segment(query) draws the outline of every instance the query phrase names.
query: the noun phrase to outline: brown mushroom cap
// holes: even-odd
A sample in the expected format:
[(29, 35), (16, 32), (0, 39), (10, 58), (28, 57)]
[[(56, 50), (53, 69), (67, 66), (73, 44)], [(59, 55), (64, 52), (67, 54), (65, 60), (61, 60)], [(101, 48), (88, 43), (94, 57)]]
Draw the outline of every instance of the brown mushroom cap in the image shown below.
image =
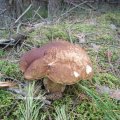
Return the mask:
[[(25, 54), (21, 60), (23, 60), (21, 65), (22, 67), (25, 59), (26, 63), (26, 66), (24, 67), (25, 73), (24, 75), (26, 79), (38, 79), (43, 77), (47, 77), (52, 81), (56, 83), (64, 84), (66, 85), (70, 85), (75, 83), (82, 79), (88, 79), (92, 78), (93, 74), (92, 65), (90, 60), (86, 52), (82, 48), (77, 45), (74, 45), (66, 41), (54, 41), (56, 42), (49, 43), (41, 48), (39, 48), (32, 50)], [(28, 58), (26, 57), (29, 56)], [(33, 58), (32, 56), (33, 54)]]
[(39, 58), (41, 58), (45, 55), (48, 50), (49, 52), (49, 48), (50, 50), (52, 45), (52, 47), (56, 46), (55, 47), (62, 45), (63, 46), (68, 42), (64, 41), (60, 41), (62, 42), (57, 41), (55, 42), (51, 42), (45, 45), (40, 48), (35, 48), (29, 51), (24, 54), (23, 55), (20, 59), (20, 68), (22, 72), (26, 72), (25, 71), (33, 61)]

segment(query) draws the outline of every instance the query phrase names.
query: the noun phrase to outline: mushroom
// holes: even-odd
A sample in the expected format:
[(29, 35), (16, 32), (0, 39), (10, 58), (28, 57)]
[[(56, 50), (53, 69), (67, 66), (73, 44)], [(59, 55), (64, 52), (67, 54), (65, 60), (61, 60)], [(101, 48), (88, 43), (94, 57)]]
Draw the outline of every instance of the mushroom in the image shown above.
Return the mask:
[(41, 58), (45, 55), (48, 50), (49, 52), (49, 48), (50, 50), (52, 45), (52, 47), (56, 46), (55, 47), (62, 45), (62, 46), (66, 44), (66, 42), (64, 41), (61, 42), (57, 41), (56, 42), (48, 43), (49, 44), (42, 46), (44, 47), (38, 48), (34, 48), (23, 55), (20, 60), (20, 68), (23, 73), (24, 73), (27, 68), (27, 66), (28, 68), (30, 64), (35, 60), (39, 58)]
[(85, 50), (80, 47), (80, 46), (69, 43), (70, 42), (59, 40), (61, 41), (57, 41), (51, 42), (47, 44), (40, 48), (35, 48), (29, 51), (22, 56), (20, 60), (20, 67), (22, 72), (24, 72), (24, 77), (29, 80), (45, 78), (43, 82), (46, 89), (49, 93), (55, 93), (57, 92), (62, 93), (64, 90), (66, 85), (71, 85), (76, 83), (81, 80), (90, 79), (92, 78), (93, 74), (93, 70), (91, 61), (87, 54)]

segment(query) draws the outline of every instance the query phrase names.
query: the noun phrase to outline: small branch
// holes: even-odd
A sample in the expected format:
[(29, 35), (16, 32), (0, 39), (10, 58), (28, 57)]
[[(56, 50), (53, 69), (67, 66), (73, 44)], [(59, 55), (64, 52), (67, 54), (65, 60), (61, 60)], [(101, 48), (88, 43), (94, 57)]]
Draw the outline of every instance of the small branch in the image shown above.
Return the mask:
[(64, 13), (60, 15), (59, 19), (57, 20), (58, 22), (61, 17), (62, 17), (73, 10), (82, 5), (88, 2), (89, 1), (85, 1), (81, 3), (70, 9)]
[[(96, 10), (96, 8), (95, 8), (90, 4), (88, 3), (89, 2), (85, 3), (88, 7), (94, 10)], [(83, 1), (85, 0), (81, 0)]]
[(4, 9), (4, 10), (0, 12), (0, 15), (5, 13), (7, 10), (8, 9)]
[(33, 20), (40, 9), (41, 7), (40, 5), (36, 11), (34, 10), (35, 15), (34, 13), (33, 18)]
[(21, 14), (15, 22), (15, 24), (27, 13), (32, 6), (32, 4), (30, 4), (28, 8)]
[(44, 22), (45, 20), (38, 12), (35, 12)]

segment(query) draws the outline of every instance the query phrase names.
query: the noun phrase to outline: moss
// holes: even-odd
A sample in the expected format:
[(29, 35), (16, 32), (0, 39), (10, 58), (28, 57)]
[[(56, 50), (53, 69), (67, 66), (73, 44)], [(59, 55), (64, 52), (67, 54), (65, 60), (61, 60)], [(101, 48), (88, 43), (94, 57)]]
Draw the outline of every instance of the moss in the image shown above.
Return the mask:
[(61, 24), (59, 25), (51, 25), (42, 27), (36, 31), (35, 31), (31, 33), (30, 34), (30, 40), (29, 38), (28, 42), (33, 43), (34, 41), (34, 45), (37, 45), (35, 46), (39, 45), (40, 46), (48, 42), (49, 41), (57, 38), (65, 40), (69, 40), (69, 36), (67, 32), (65, 24)]
[(0, 51), (0, 57), (2, 57), (7, 53), (5, 51), (1, 50)]
[(104, 119), (100, 117), (104, 115), (103, 114), (99, 109), (98, 110), (95, 104), (92, 103), (94, 102), (84, 102), (84, 100), (81, 104), (76, 106), (76, 113), (79, 114), (80, 117), (76, 118), (78, 119), (89, 120), (87, 119), (96, 120), (97, 119), (101, 120)]
[[(20, 107), (22, 106), (22, 102), (21, 101), (17, 102), (19, 101), (13, 98), (15, 97), (11, 94), (10, 93), (9, 91), (1, 90), (0, 91), (0, 118), (6, 120), (20, 119), (22, 115), (21, 116)], [(10, 112), (10, 115), (8, 116), (5, 115), (9, 112)], [(13, 106), (15, 107), (13, 108), (12, 109)], [(15, 106), (13, 105), (15, 104)]]
[(8, 106), (6, 105), (10, 105), (12, 100), (11, 99), (11, 94), (10, 96), (9, 92), (2, 90), (0, 90), (0, 103), (1, 107)]
[(71, 28), (74, 30), (78, 32), (89, 33), (90, 33), (96, 30), (96, 26), (82, 23), (83, 24), (76, 24)]
[(120, 27), (120, 12), (115, 12), (113, 13), (107, 13), (105, 16), (106, 20), (110, 21), (111, 23), (116, 25)]
[(104, 85), (108, 85), (110, 87), (117, 88), (115, 87), (120, 85), (120, 83), (119, 78), (109, 73), (99, 73), (101, 74), (96, 74), (93, 79), (94, 82), (95, 80), (95, 83)]
[(20, 75), (21, 74), (17, 74), (20, 73), (18, 65), (10, 62), (8, 61), (0, 61), (0, 68), (1, 70), (0, 71), (4, 74), (12, 77), (16, 77)]
[(29, 41), (32, 42), (34, 42), (34, 45), (38, 45), (38, 44), (40, 45), (45, 43), (49, 41), (57, 38), (65, 40), (70, 40), (68, 41), (72, 40), (72, 42), (76, 41), (77, 37), (76, 39), (75, 34), (79, 34), (79, 32), (87, 33), (91, 32), (90, 33), (96, 30), (96, 27), (92, 25), (80, 24), (76, 24), (74, 25), (66, 23), (62, 23), (60, 24), (50, 25), (42, 27), (36, 31), (35, 31), (31, 33), (30, 32), (30, 37)]
[(62, 106), (63, 104), (67, 105), (71, 103), (72, 102), (72, 98), (68, 95), (66, 95), (66, 96), (62, 98), (59, 100), (57, 100), (53, 102), (53, 106)]
[(0, 117), (5, 117), (5, 115), (10, 108), (11, 106), (11, 104), (13, 104), (12, 100), (13, 102), (11, 94), (9, 92), (2, 90), (0, 90)]
[(63, 26), (62, 28), (59, 24), (58, 26), (56, 26), (48, 28), (48, 31), (46, 32), (45, 33), (49, 40), (57, 38), (65, 39), (69, 39), (68, 36), (67, 32), (65, 30)]
[(102, 34), (96, 37), (96, 40), (99, 41), (112, 41), (113, 40), (113, 36), (111, 34), (107, 33), (103, 34)]

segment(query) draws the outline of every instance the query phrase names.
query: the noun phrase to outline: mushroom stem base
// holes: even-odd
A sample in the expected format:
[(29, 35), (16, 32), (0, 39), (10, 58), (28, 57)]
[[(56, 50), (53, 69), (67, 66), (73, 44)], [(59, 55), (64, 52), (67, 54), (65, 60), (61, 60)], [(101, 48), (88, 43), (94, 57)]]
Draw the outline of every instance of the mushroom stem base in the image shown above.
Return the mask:
[(64, 92), (65, 88), (65, 85), (60, 84), (52, 82), (50, 79), (46, 78), (44, 78), (43, 83), (45, 87), (45, 89), (46, 89), (48, 93), (56, 93), (56, 92), (60, 93)]

